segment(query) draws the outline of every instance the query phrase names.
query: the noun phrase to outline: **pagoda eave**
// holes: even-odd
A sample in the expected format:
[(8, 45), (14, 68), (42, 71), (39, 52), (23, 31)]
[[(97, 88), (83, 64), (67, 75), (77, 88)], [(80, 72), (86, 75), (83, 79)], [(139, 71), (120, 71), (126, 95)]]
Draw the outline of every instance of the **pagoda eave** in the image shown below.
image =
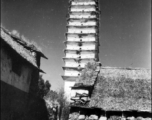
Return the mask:
[(80, 43), (85, 44), (83, 43), (88, 43), (93, 44), (91, 43), (95, 44), (99, 44), (98, 43), (97, 41), (65, 41), (62, 43), (67, 44), (74, 43), (79, 44)]
[(92, 25), (88, 26), (90, 25), (84, 26), (80, 26), (72, 25), (68, 25), (65, 27), (70, 28), (93, 28), (97, 29), (98, 25), (99, 24), (95, 25)]
[(76, 13), (83, 13), (81, 14), (86, 13), (90, 13), (99, 14), (101, 12), (98, 10), (96, 11), (69, 11), (69, 14)]
[(86, 61), (95, 60), (95, 58), (82, 58), (84, 59), (80, 58), (79, 59), (75, 58), (69, 58), (63, 57), (63, 59), (62, 57), (63, 61), (72, 61), (70, 60), (79, 61)]
[(62, 79), (65, 81), (77, 81), (75, 80), (79, 78), (76, 76), (64, 76), (63, 74)]
[[(71, 2), (76, 1), (74, 2), (79, 2), (81, 1), (80, 0), (71, 0), (69, 2), (71, 5)], [(90, 0), (91, 1), (96, 1), (94, 2), (98, 3), (98, 0)], [(87, 0), (81, 0), (82, 1), (80, 2), (84, 2), (89, 1)]]
[(65, 48), (64, 53), (69, 52), (89, 52), (96, 53), (97, 52), (98, 54), (98, 50), (68, 50), (66, 49)]
[(63, 68), (62, 66), (63, 70), (68, 70), (69, 69), (73, 70), (80, 71), (84, 68), (82, 67), (69, 67), (63, 66)]
[(98, 34), (96, 33), (67, 33), (69, 32), (65, 33), (66, 37), (68, 35), (84, 35), (85, 36), (90, 35), (94, 35), (98, 36)]
[(99, 37), (95, 34), (90, 35), (84, 34), (79, 35), (81, 34), (65, 34), (66, 36), (66, 38), (72, 36), (74, 36), (78, 38), (88, 37), (92, 36), (90, 37), (95, 37), (95, 39), (99, 39)]
[(74, 90), (77, 89), (79, 89), (90, 90), (94, 87), (93, 86), (87, 85), (80, 85), (82, 84), (78, 85), (75, 84), (73, 87), (70, 88)]
[(84, 20), (97, 20), (95, 21), (99, 20), (99, 17), (95, 18), (73, 18), (67, 17), (67, 22), (71, 20), (81, 20), (79, 19)]

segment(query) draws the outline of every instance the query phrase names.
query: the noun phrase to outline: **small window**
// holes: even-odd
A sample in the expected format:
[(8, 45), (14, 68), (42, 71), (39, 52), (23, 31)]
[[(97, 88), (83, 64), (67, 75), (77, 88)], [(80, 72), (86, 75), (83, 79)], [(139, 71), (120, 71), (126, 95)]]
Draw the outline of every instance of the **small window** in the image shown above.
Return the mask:
[(12, 60), (12, 71), (18, 75), (19, 76), (20, 76), (22, 71), (21, 72), (22, 68), (21, 70), (22, 66), (20, 61), (16, 59), (17, 60)]

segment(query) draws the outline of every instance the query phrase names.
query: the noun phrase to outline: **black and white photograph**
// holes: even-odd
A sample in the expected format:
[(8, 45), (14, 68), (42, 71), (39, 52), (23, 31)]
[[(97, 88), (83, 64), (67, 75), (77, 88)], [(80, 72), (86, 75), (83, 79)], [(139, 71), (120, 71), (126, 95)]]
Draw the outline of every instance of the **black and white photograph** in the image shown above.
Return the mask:
[(0, 50), (0, 64), (1, 98), (1, 120), (152, 120), (152, 108), (151, 59), (151, 0), (1, 0), (1, 21), (0, 30), (1, 28), (0, 41), (1, 45)]

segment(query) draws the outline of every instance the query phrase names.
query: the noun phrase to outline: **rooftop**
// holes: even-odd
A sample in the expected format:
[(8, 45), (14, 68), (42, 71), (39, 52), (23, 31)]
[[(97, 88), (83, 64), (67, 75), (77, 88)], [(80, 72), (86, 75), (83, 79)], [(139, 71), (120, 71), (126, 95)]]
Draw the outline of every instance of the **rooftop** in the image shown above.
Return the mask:
[[(133, 110), (142, 111), (146, 111), (151, 112), (151, 93), (152, 95), (151, 86), (151, 69), (137, 68), (128, 68), (108, 67), (102, 67), (100, 68), (100, 72), (98, 75), (96, 80), (94, 80), (93, 75), (93, 73), (90, 78), (87, 74), (88, 77), (82, 77), (84, 73), (84, 71), (82, 71), (81, 75), (82, 75), (77, 81), (75, 85), (81, 84), (81, 90), (82, 88), (82, 82), (84, 87), (87, 85), (93, 86), (94, 87), (89, 104), (83, 107), (96, 108), (98, 108), (102, 109), (106, 111), (128, 111)], [(86, 69), (85, 74), (86, 74), (90, 71)], [(96, 72), (94, 70), (92, 73)]]
[(37, 68), (42, 72), (44, 72), (38, 68), (37, 61), (37, 56), (35, 55), (39, 55), (41, 57), (47, 58), (36, 46), (31, 43), (30, 45), (29, 42), (27, 42), (16, 36), (11, 34), (10, 32), (5, 29), (1, 27), (1, 34), (0, 36), (4, 42), (8, 45), (14, 50), (23, 58), (28, 62), (33, 65), (33, 66)]

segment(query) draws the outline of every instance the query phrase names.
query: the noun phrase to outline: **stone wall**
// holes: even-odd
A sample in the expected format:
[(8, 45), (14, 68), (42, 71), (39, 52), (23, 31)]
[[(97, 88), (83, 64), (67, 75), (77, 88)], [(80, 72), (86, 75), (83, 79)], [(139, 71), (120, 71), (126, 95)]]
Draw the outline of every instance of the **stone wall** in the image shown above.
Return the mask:
[(104, 114), (106, 115), (97, 114), (99, 115), (95, 114), (87, 114), (87, 115), (82, 113), (76, 112), (74, 112), (70, 114), (69, 119), (70, 120), (151, 120), (151, 116), (150, 113), (138, 113), (138, 115), (133, 113), (129, 115), (130, 114), (124, 115), (126, 114), (122, 114), (116, 115), (118, 114), (113, 115), (115, 114), (108, 115)]

